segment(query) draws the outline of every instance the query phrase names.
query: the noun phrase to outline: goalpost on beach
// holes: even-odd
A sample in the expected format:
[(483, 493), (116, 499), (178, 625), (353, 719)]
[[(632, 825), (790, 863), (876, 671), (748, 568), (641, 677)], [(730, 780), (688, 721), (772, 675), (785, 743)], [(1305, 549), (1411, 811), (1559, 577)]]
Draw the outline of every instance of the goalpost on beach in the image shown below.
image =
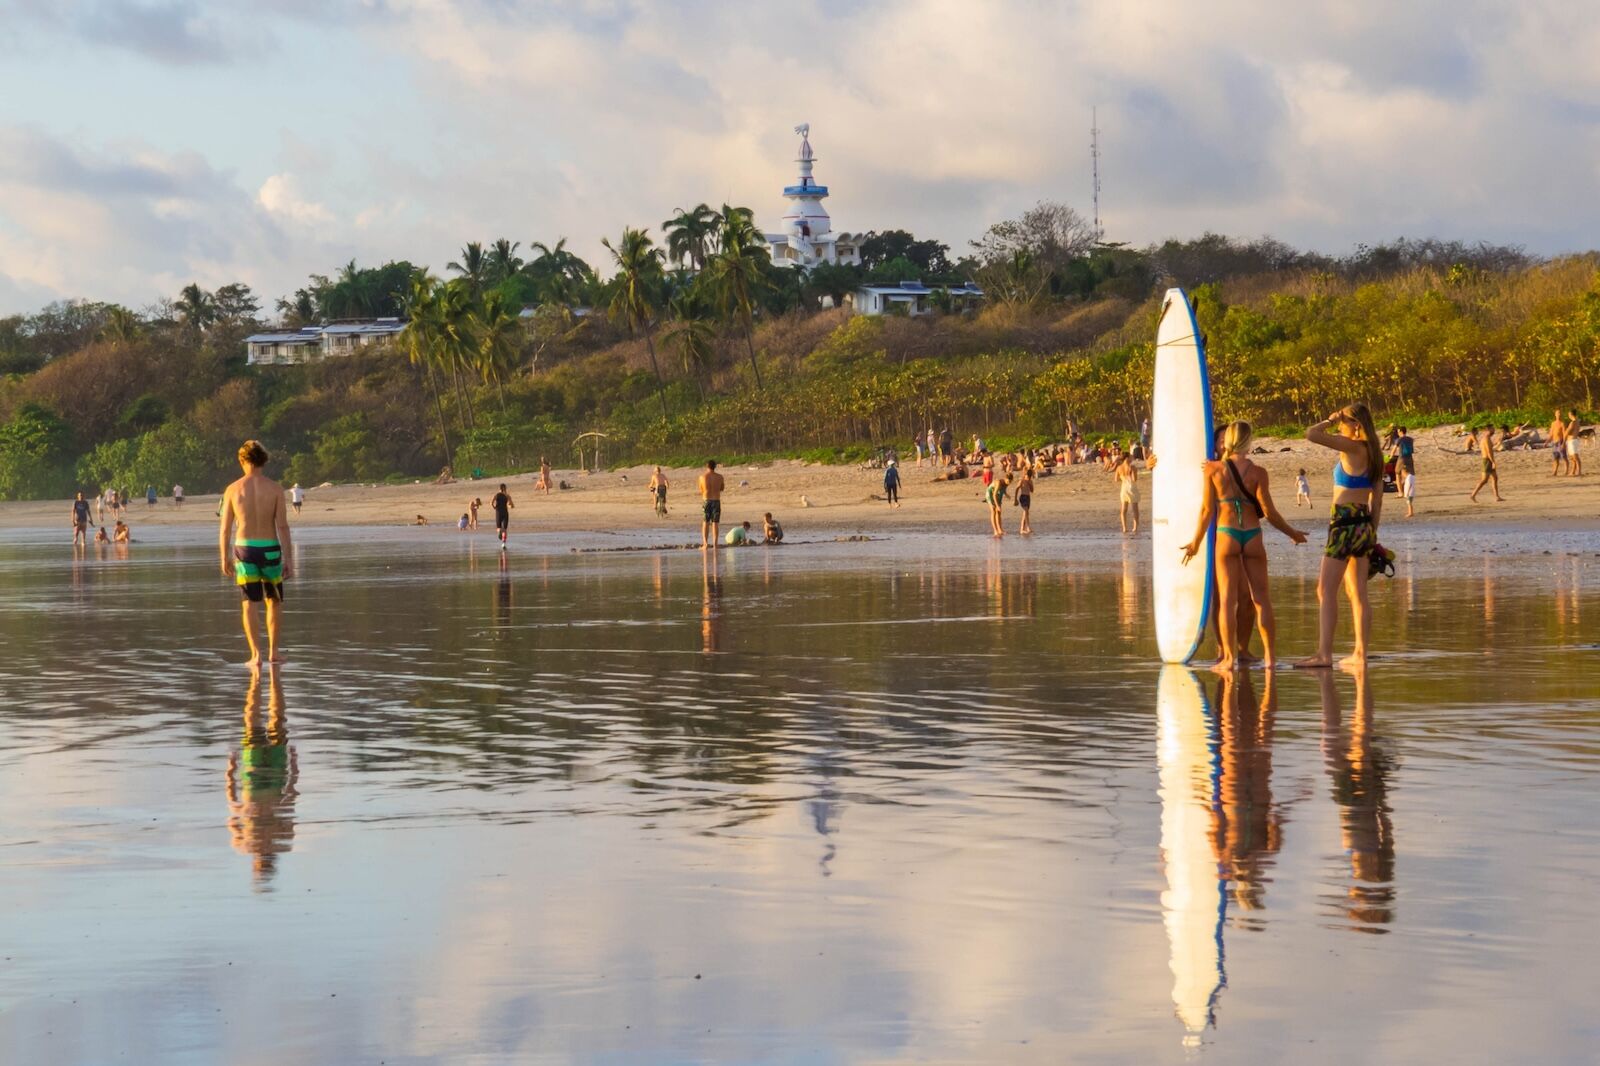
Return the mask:
[[(599, 471), (601, 460), (601, 442), (608, 438), (607, 434), (596, 431), (590, 431), (579, 435), (573, 442), (577, 455), (579, 469), (585, 473)], [(592, 446), (593, 467), (585, 465), (585, 449)]]

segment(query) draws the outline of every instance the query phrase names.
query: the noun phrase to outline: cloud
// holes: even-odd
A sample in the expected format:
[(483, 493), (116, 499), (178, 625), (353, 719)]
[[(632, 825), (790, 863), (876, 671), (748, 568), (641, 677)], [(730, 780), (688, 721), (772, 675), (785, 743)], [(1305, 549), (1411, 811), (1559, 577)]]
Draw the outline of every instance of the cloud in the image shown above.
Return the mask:
[[(1047, 197), (1090, 208), (1089, 111), (1098, 107), (1107, 235), (1137, 243), (1212, 230), (1285, 239), (1334, 251), (1403, 234), (1510, 240), (1547, 253), (1569, 249), (1600, 224), (1591, 184), (1600, 170), (1600, 72), (1585, 58), (1600, 47), (1600, 20), (1549, 1), (1510, 8), (1484, 0), (1342, 0), (1276, 8), (1249, 1), (1045, 6), (1029, 0), (857, 4), (812, 0), (779, 5), (623, 0), (376, 0), (320, 5), (309, 0), (13, 3), (36, 51), (69, 32), (95, 50), (103, 38), (214, 90), (218, 79), (181, 64), (235, 63), (240, 93), (264, 91), (240, 56), (278, 41), (273, 76), (316, 87), (251, 138), (232, 126), (181, 128), (172, 113), (134, 119), (129, 130), (84, 133), (70, 122), (51, 122), (0, 165), (24, 199), (0, 201), (0, 273), (65, 294), (97, 294), (110, 277), (156, 278), (237, 270), (273, 296), (337, 262), (402, 257), (439, 267), (467, 240), (568, 238), (577, 252), (598, 259), (600, 238), (701, 201), (744, 203), (773, 223), (794, 170), (794, 123), (809, 119), (836, 228), (855, 231), (901, 227), (963, 247), (987, 226)], [(112, 75), (78, 67), (40, 88), (116, 93)], [(81, 245), (52, 253), (49, 231), (74, 230)], [(333, 119), (305, 113), (305, 99), (328, 99)], [(111, 241), (79, 220), (96, 216), (119, 230)], [(270, 92), (254, 111), (258, 125), (275, 117)], [(60, 268), (15, 260), (20, 241), (35, 256)], [(380, 85), (348, 70), (392, 71)], [(330, 67), (328, 56), (351, 56), (355, 68)]]
[(90, 44), (129, 52), (157, 63), (184, 66), (227, 63), (246, 50), (244, 39), (227, 31), (227, 22), (193, 0), (23, 0), (0, 3), (0, 14), (55, 33), (72, 36)]

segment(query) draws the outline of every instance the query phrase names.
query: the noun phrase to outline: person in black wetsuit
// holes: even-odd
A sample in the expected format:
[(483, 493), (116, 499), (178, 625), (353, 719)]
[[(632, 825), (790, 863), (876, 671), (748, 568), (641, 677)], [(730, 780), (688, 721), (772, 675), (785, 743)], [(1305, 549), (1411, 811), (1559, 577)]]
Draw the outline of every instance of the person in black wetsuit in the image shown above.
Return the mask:
[(495, 515), (495, 524), (497, 535), (504, 547), (507, 540), (509, 521), (509, 510), (515, 506), (503, 482), (490, 502)]

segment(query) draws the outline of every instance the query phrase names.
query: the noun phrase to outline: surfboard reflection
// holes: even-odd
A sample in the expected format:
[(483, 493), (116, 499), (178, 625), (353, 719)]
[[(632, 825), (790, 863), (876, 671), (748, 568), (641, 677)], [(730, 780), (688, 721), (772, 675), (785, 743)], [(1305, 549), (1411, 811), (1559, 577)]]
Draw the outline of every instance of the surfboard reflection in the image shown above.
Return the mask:
[(1252, 679), (1246, 674), (1220, 680), (1212, 702), (1194, 674), (1176, 665), (1163, 668), (1158, 691), (1158, 752), (1162, 821), (1161, 844), (1168, 888), (1162, 895), (1163, 916), (1169, 942), (1175, 1013), (1185, 1028), (1184, 1044), (1198, 1047), (1206, 1030), (1215, 1027), (1218, 999), (1227, 982), (1224, 934), (1231, 904), (1244, 914), (1263, 907), (1272, 859), (1282, 843), (1282, 818), (1271, 792), (1271, 750), (1275, 697), (1272, 678), (1267, 678), (1263, 697), (1258, 703)]

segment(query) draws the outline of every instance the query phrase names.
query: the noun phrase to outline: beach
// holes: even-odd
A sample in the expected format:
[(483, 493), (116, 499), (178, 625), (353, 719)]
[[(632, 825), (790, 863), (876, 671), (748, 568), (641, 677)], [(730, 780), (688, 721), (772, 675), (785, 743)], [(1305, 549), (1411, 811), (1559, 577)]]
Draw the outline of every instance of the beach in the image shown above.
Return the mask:
[[(934, 468), (902, 459), (902, 508), (891, 510), (883, 500), (882, 470), (791, 461), (725, 466), (724, 525), (749, 520), (759, 530), (764, 512), (773, 512), (793, 541), (819, 530), (829, 535), (967, 530), (982, 536), (988, 526), (979, 480), (931, 484)], [(1503, 504), (1486, 488), (1475, 505), (1467, 499), (1481, 472), (1480, 459), (1451, 428), (1417, 431), (1417, 518), (1403, 520), (1403, 504), (1394, 493), (1386, 496), (1384, 521), (1424, 529), (1434, 525), (1565, 530), (1589, 529), (1600, 510), (1600, 467), (1582, 477), (1549, 477), (1549, 450), (1515, 450), (1498, 456)], [(657, 520), (647, 487), (652, 467), (637, 466), (594, 473), (556, 467), (553, 478), (571, 487), (545, 495), (536, 491), (537, 470), (505, 477), (514, 499), (513, 532), (660, 533), (662, 543), (699, 540), (698, 468), (668, 469), (670, 518)], [(493, 477), (450, 483), (308, 486), (303, 513), (293, 520), (297, 526), (408, 526), (424, 515), (430, 528), (453, 529), (473, 496), (485, 501), (479, 525), (492, 533), (492, 515), (486, 505), (502, 479)], [(1036, 482), (1033, 523), (1040, 534), (1117, 529), (1117, 492), (1109, 471), (1093, 464), (1062, 467)], [(1286, 517), (1316, 535), (1325, 521), (1333, 453), (1302, 440), (1259, 439), (1253, 459), (1269, 471), (1275, 501)], [(179, 509), (164, 495), (155, 508), (146, 507), (140, 486), (128, 486), (134, 497), (127, 521), (135, 528), (214, 524), (217, 496), (189, 496)], [(68, 501), (0, 503), (0, 531), (66, 526)], [(1301, 467), (1307, 470), (1315, 506), (1296, 509), (1294, 479)], [(1016, 528), (1016, 510), (1006, 507), (1007, 529)], [(1584, 443), (1595, 452), (1590, 462), (1600, 462), (1600, 443)], [(1148, 480), (1140, 492), (1148, 512)]]

